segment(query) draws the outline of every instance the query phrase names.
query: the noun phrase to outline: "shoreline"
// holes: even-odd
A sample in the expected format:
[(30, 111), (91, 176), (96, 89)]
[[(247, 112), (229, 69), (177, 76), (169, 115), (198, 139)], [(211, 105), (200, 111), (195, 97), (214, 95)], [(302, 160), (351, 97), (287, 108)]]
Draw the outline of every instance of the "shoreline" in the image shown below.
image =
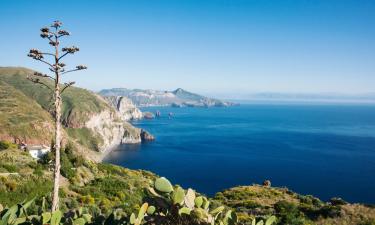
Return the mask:
[(108, 147), (102, 151), (98, 153), (100, 154), (98, 155), (96, 160), (94, 160), (98, 163), (102, 163), (106, 156), (112, 152), (114, 150), (122, 145), (140, 145), (142, 144), (142, 140), (141, 142), (127, 143), (121, 143), (121, 142), (117, 144), (113, 144)]

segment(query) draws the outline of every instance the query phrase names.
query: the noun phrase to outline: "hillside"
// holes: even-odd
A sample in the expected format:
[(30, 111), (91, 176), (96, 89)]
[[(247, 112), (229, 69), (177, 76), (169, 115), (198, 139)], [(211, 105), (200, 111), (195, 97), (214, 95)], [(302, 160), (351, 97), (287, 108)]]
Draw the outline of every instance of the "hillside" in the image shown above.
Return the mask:
[(24, 95), (23, 93), (4, 82), (0, 80), (0, 140), (9, 140), (14, 142), (18, 142), (24, 141), (28, 143), (38, 143), (49, 144), (51, 139), (52, 139), (53, 123), (52, 119), (49, 113), (42, 109), (42, 108), (38, 103)]
[(232, 208), (236, 209), (239, 220), (243, 223), (249, 223), (254, 216), (276, 215), (278, 219), (278, 224), (291, 224), (302, 225), (306, 224), (323, 225), (339, 225), (348, 224), (363, 225), (367, 224), (370, 225), (375, 224), (375, 206), (367, 206), (360, 204), (350, 204), (339, 198), (333, 198), (328, 202), (324, 202), (314, 196), (308, 195), (301, 195), (285, 188), (272, 187), (256, 185), (250, 186), (241, 186), (228, 189), (216, 194), (215, 199)]
[[(65, 126), (72, 127), (79, 127), (89, 120), (91, 114), (98, 113), (109, 108), (106, 102), (101, 99), (92, 92), (81, 88), (71, 87), (62, 94), (63, 101), (62, 114), (62, 121)], [(40, 85), (33, 83), (26, 79), (26, 76), (32, 74), (34, 71), (24, 68), (4, 67), (0, 67), (0, 79), (12, 86), (34, 100), (46, 110), (50, 112), (53, 110), (50, 90)], [(43, 82), (49, 83), (51, 87), (53, 86), (52, 82), (45, 78)]]
[[(78, 149), (85, 152), (90, 151), (102, 152), (112, 147), (121, 143), (141, 143), (141, 129), (135, 128), (129, 123), (122, 120), (122, 116), (119, 112), (100, 96), (90, 91), (81, 88), (73, 87), (68, 89), (63, 93), (62, 122), (64, 126), (64, 143), (72, 142), (81, 147)], [(3, 94), (7, 97), (0, 99), (5, 103), (1, 105), (2, 121), (1, 125), (4, 129), (1, 130), (2, 139), (12, 141), (48, 144), (53, 130), (51, 113), (53, 113), (52, 97), (49, 89), (33, 83), (26, 79), (26, 76), (35, 72), (26, 68), (0, 67), (0, 81), (2, 86)], [(96, 160), (100, 160), (100, 153), (87, 154)], [(49, 80), (43, 80), (46, 82), (52, 85)]]
[[(61, 182), (61, 194), (62, 202), (61, 206), (63, 210), (72, 209), (81, 206), (85, 206), (101, 210), (104, 214), (109, 212), (112, 208), (120, 208), (124, 210), (128, 213), (134, 211), (145, 196), (144, 189), (150, 186), (153, 180), (156, 176), (149, 172), (131, 170), (107, 164), (93, 163), (73, 154), (74, 149), (69, 147), (62, 150), (61, 161), (61, 171), (63, 178)], [(47, 199), (52, 189), (52, 181), (53, 175), (49, 165), (50, 155), (38, 162), (27, 153), (16, 149), (0, 150), (0, 203), (4, 206), (9, 206), (36, 197), (38, 203), (45, 196)], [(127, 206), (122, 203), (127, 201)], [(11, 175), (5, 175), (8, 173), (14, 173)]]
[(157, 106), (193, 107), (219, 107), (232, 106), (234, 103), (227, 102), (220, 100), (206, 97), (193, 93), (187, 91), (180, 88), (173, 91), (144, 90), (138, 89), (114, 88), (112, 89), (106, 89), (99, 92), (100, 95), (105, 96), (123, 96), (128, 98), (132, 100), (138, 107)]
[[(61, 182), (61, 208), (64, 212), (84, 209), (88, 213), (96, 217), (100, 216), (105, 218), (115, 211), (117, 218), (126, 218), (120, 223), (105, 223), (109, 224), (128, 224), (130, 213), (138, 211), (144, 201), (157, 205), (164, 206), (172, 203), (163, 201), (161, 196), (154, 199), (154, 191), (149, 191), (158, 176), (150, 172), (139, 170), (132, 170), (108, 164), (93, 163), (73, 154), (74, 150), (68, 145), (62, 152), (62, 164), (61, 171), (63, 178)], [(218, 193), (212, 198), (207, 198), (211, 202), (210, 207), (215, 208), (219, 206), (234, 211), (239, 222), (227, 224), (252, 224), (254, 217), (258, 221), (271, 215), (276, 215), (276, 224), (281, 225), (373, 225), (375, 221), (375, 207), (358, 204), (350, 204), (340, 199), (333, 199), (329, 202), (324, 202), (319, 199), (309, 195), (301, 195), (284, 188), (271, 187), (255, 185), (230, 188)], [(52, 155), (48, 155), (38, 162), (25, 152), (15, 149), (0, 150), (0, 212), (2, 206), (9, 206), (36, 197), (36, 205), (42, 205), (43, 198), (48, 199), (52, 186), (52, 172), (49, 163)], [(207, 224), (209, 223), (177, 223), (172, 221), (160, 224)], [(46, 207), (49, 207), (50, 201), (45, 201)], [(164, 195), (173, 197), (173, 202), (177, 195)], [(197, 192), (196, 196), (206, 197)], [(181, 217), (186, 221), (190, 217)], [(174, 185), (176, 191), (180, 186)], [(192, 218), (199, 215), (191, 214)], [(159, 224), (150, 222), (144, 224)], [(104, 224), (95, 222), (90, 224)], [(200, 205), (199, 200), (196, 204)]]

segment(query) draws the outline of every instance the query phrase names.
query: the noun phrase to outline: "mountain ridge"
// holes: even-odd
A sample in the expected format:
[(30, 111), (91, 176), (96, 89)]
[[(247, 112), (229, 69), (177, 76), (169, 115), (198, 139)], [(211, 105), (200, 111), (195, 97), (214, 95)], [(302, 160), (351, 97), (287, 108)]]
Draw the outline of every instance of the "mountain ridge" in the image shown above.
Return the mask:
[(213, 98), (209, 98), (198, 94), (187, 91), (181, 88), (178, 88), (172, 91), (166, 91), (147, 89), (143, 90), (143, 89), (114, 88), (113, 88), (109, 89), (104, 89), (98, 92), (100, 95), (108, 97), (111, 96), (121, 96), (126, 97), (132, 100), (138, 107), (159, 106), (189, 107), (224, 107), (233, 106), (234, 103), (221, 100)]

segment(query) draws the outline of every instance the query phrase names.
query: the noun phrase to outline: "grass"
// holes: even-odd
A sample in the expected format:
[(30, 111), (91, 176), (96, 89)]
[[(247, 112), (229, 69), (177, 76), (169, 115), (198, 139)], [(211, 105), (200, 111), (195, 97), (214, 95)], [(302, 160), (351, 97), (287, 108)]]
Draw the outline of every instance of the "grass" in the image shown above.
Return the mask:
[[(84, 206), (107, 213), (111, 212), (115, 208), (121, 208), (125, 213), (129, 214), (139, 208), (146, 194), (145, 189), (151, 186), (156, 177), (155, 175), (149, 172), (140, 170), (132, 170), (109, 164), (94, 163), (86, 160), (74, 154), (75, 151), (71, 145), (67, 145), (70, 147), (61, 152), (62, 167), (61, 167), (64, 183), (61, 188), (61, 195), (62, 209), (73, 208)], [(11, 205), (36, 196), (38, 202), (45, 196), (48, 200), (52, 189), (52, 173), (49, 169), (49, 163), (54, 157), (48, 154), (43, 160), (38, 162), (27, 153), (16, 149), (7, 149), (0, 152), (0, 204), (4, 205)], [(20, 173), (18, 175), (2, 176), (1, 173), (13, 171)]]
[(27, 141), (40, 140), (44, 143), (49, 143), (52, 137), (53, 125), (52, 119), (48, 112), (44, 111), (38, 103), (24, 95), (23, 93), (4, 82), (0, 80), (0, 139), (8, 139), (29, 142)]
[[(49, 195), (52, 189), (52, 173), (48, 172), (45, 167), (43, 174), (35, 174), (34, 172), (41, 169), (38, 165), (35, 159), (34, 159), (26, 152), (16, 149), (7, 149), (0, 152), (0, 203), (4, 206), (8, 205), (9, 206), (15, 203), (24, 201), (26, 199), (30, 199), (34, 197), (41, 198)], [(9, 175), (5, 176), (1, 174), (7, 172), (17, 172), (17, 175)]]
[(144, 197), (146, 196), (145, 189), (151, 185), (156, 176), (149, 172), (132, 170), (109, 164), (94, 164), (90, 170), (94, 172), (95, 178), (83, 186), (72, 186), (73, 190), (83, 196), (91, 196), (101, 209), (106, 211), (114, 207), (122, 208), (125, 212), (130, 213), (140, 206)]
[(16, 148), (19, 147), (15, 144), (11, 142), (7, 141), (0, 141), (0, 150), (3, 150), (12, 148)]
[(35, 197), (39, 198), (46, 197), (50, 195), (52, 188), (52, 180), (35, 175), (29, 175), (31, 176), (23, 177), (14, 176), (4, 177), (0, 177), (1, 182), (0, 187), (0, 201), (2, 205), (6, 206), (10, 206), (18, 202), (22, 202), (26, 199), (30, 199)]
[(68, 135), (80, 144), (89, 148), (90, 149), (94, 150), (99, 151), (99, 147), (102, 145), (103, 141), (103, 140), (100, 136), (96, 134), (91, 130), (87, 128), (66, 128)]
[(344, 201), (335, 200), (327, 203), (320, 200), (310, 195), (301, 195), (293, 192), (285, 188), (266, 187), (258, 185), (241, 186), (228, 189), (216, 194), (214, 199), (224, 204), (237, 210), (239, 219), (243, 223), (249, 223), (254, 216), (263, 217), (274, 214), (278, 219), (278, 224), (304, 225), (311, 224), (363, 224), (372, 224), (367, 222), (375, 221), (375, 209), (363, 205), (353, 204), (349, 204)]
[[(72, 127), (76, 127), (81, 126), (88, 120), (91, 113), (97, 113), (109, 108), (106, 102), (94, 93), (85, 89), (75, 87), (71, 87), (62, 94), (63, 101), (62, 114), (62, 120), (65, 125)], [(20, 91), (25, 95), (33, 99), (47, 111), (51, 112), (53, 108), (51, 96), (51, 91), (47, 88), (37, 84), (35, 84), (26, 79), (26, 76), (34, 73), (34, 71), (25, 68), (5, 67), (0, 67), (0, 80), (15, 88)], [(50, 87), (54, 86), (50, 80), (44, 79), (44, 82), (48, 83)]]
[[(30, 143), (43, 144), (49, 145), (53, 137), (54, 129), (54, 123), (52, 118), (53, 108), (51, 91), (47, 88), (32, 82), (26, 79), (27, 75), (33, 74), (35, 72), (26, 68), (14, 67), (0, 67), (0, 141), (4, 140)], [(69, 87), (62, 95), (63, 100), (62, 113), (62, 123), (65, 124), (63, 134), (64, 138), (71, 140), (81, 147), (82, 152), (98, 151), (101, 146), (104, 142), (100, 135), (84, 127), (86, 123), (92, 115), (101, 112), (105, 110), (114, 111), (101, 97), (90, 91), (81, 88), (73, 87)], [(126, 128), (131, 134), (136, 129), (130, 125), (125, 124)], [(52, 81), (45, 79), (41, 79), (52, 87)]]

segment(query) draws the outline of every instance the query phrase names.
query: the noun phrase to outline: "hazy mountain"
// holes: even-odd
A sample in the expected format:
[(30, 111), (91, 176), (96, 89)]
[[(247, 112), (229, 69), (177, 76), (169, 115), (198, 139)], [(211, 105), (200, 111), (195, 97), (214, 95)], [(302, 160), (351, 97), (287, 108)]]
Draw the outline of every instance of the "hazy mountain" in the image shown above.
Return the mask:
[(122, 96), (130, 98), (137, 106), (145, 107), (146, 106), (169, 106), (182, 107), (186, 106), (191, 107), (219, 107), (232, 106), (233, 103), (211, 98), (206, 97), (201, 95), (189, 92), (183, 89), (179, 88), (173, 91), (146, 90), (136, 89), (116, 88), (111, 89), (104, 89), (98, 93), (104, 96)]
[(266, 103), (275, 102), (291, 102), (312, 103), (316, 102), (327, 103), (375, 103), (375, 93), (352, 94), (344, 93), (307, 93), (293, 93), (271, 92), (259, 92), (255, 93), (249, 93), (247, 94), (243, 93), (217, 94), (215, 95), (227, 99), (231, 99), (231, 101), (243, 103), (262, 102)]

